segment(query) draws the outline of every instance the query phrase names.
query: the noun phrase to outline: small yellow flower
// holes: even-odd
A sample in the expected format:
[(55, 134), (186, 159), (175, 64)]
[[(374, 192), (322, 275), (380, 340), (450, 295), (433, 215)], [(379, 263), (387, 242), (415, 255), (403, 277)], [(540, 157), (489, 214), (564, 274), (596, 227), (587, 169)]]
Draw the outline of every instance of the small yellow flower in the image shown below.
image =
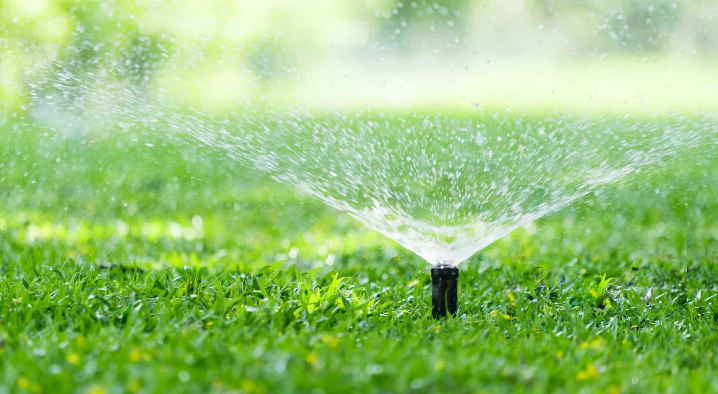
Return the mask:
[(262, 385), (255, 382), (251, 380), (245, 379), (243, 379), (241, 383), (241, 387), (244, 392), (248, 394), (260, 394), (265, 392), (266, 391), (264, 387)]
[(561, 360), (564, 356), (564, 352), (562, 351), (558, 351), (556, 354), (557, 359)]
[(623, 391), (621, 387), (616, 385), (611, 385), (610, 387), (609, 385), (608, 392), (610, 394), (619, 394)]
[(578, 372), (577, 376), (577, 380), (583, 380), (594, 379), (598, 377), (599, 373), (599, 371), (595, 368), (594, 364), (589, 364), (585, 369)]
[(581, 349), (587, 349), (589, 346), (588, 342), (586, 342), (584, 341), (581, 345)]
[(317, 354), (313, 352), (308, 354), (305, 357), (305, 361), (309, 364), (313, 366), (316, 364), (319, 358)]
[(79, 364), (81, 359), (79, 354), (73, 352), (66, 355), (66, 361), (71, 364), (73, 365), (77, 365)]
[(509, 300), (512, 302), (514, 302), (516, 299), (514, 294), (512, 293), (514, 292), (510, 292), (508, 295)]
[(627, 339), (623, 339), (622, 341), (622, 345), (626, 345), (628, 343)]
[(598, 338), (593, 340), (590, 342), (590, 347), (596, 350), (601, 350), (603, 347), (603, 340), (602, 338)]
[(126, 386), (127, 391), (131, 393), (136, 393), (141, 389), (141, 385), (140, 384), (137, 380), (132, 380), (128, 382)]
[[(490, 314), (491, 317), (501, 316), (503, 319), (508, 321), (512, 320), (512, 317), (510, 315), (499, 312), (497, 310), (493, 310)], [(519, 319), (515, 318), (513, 318), (517, 320)]]
[(23, 376), (19, 376), (16, 381), (16, 383), (17, 387), (24, 390), (28, 388), (29, 386), (29, 381), (25, 378)]
[(596, 290), (594, 289), (590, 289), (590, 294), (595, 298), (599, 297), (598, 296), (598, 294)]
[(256, 385), (254, 381), (246, 379), (243, 379), (241, 383), (242, 389), (244, 391), (247, 393), (252, 393), (256, 390)]
[(106, 394), (107, 392), (103, 387), (95, 385), (90, 388), (87, 393), (90, 394)]
[(441, 371), (445, 368), (445, 364), (444, 360), (440, 359), (434, 363), (434, 370), (437, 371)]
[(333, 349), (337, 348), (341, 340), (338, 338), (332, 335), (323, 335), (322, 338), (322, 342), (326, 344), (328, 346)]
[(130, 360), (133, 362), (139, 362), (141, 359), (142, 354), (141, 353), (138, 349), (133, 349), (130, 353)]

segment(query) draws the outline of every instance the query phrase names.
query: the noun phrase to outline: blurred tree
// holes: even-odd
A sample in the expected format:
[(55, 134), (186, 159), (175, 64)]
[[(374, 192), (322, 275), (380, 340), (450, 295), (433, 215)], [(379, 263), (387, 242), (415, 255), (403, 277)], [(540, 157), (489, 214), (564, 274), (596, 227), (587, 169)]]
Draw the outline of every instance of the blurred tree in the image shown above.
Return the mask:
[(610, 18), (609, 28), (605, 31), (611, 42), (615, 42), (619, 48), (633, 52), (638, 51), (654, 51), (659, 50), (666, 44), (671, 35), (676, 29), (676, 24), (680, 20), (682, 8), (672, 1), (664, 0), (657, 0), (649, 2), (633, 0), (623, 2), (613, 11), (608, 11), (605, 16)]
[(581, 10), (583, 14), (590, 14), (602, 23), (595, 25), (590, 24), (580, 27), (584, 30), (594, 28), (600, 33), (593, 40), (589, 40), (589, 35), (585, 35), (587, 41), (582, 43), (584, 46), (596, 48), (600, 50), (615, 50), (633, 52), (653, 52), (661, 49), (671, 39), (671, 33), (675, 32), (678, 28), (677, 24), (681, 19), (684, 7), (674, 0), (534, 0), (537, 8), (545, 19), (559, 18), (563, 15)]
[(164, 34), (137, 34), (136, 31), (134, 37), (126, 40), (118, 48), (119, 53), (116, 59), (112, 59), (115, 64), (111, 66), (117, 73), (120, 78), (131, 82), (134, 86), (144, 88), (148, 87), (155, 76), (161, 71), (164, 64), (172, 55), (173, 41)]
[(297, 57), (285, 43), (274, 37), (263, 37), (263, 38), (249, 42), (245, 46), (242, 52), (245, 60), (248, 66), (257, 77), (258, 81), (263, 84), (273, 84), (284, 80), (291, 77), (295, 72), (298, 62)]
[[(206, 90), (208, 95), (218, 94), (205, 86), (213, 83), (237, 90), (260, 90), (293, 77), (303, 65), (320, 63), (327, 53), (335, 57), (328, 61), (344, 61), (366, 49), (379, 57), (419, 53), (448, 54), (499, 48), (507, 56), (520, 55), (539, 40), (552, 41), (540, 47), (555, 51), (577, 48), (572, 54), (588, 54), (599, 50), (632, 54), (676, 50), (711, 51), (718, 46), (715, 30), (716, 3), (708, 0), (365, 0), (316, 0), (309, 3), (290, 0), (246, 0), (233, 2), (213, 0), (0, 0), (0, 109), (13, 112), (24, 112), (39, 97), (54, 96), (60, 90), (68, 101), (82, 96), (81, 89), (91, 89), (91, 83), (120, 82), (134, 89), (170, 89), (175, 85), (189, 97)], [(197, 79), (192, 91), (179, 82)], [(553, 27), (539, 31), (538, 26)]]
[(395, 2), (390, 10), (383, 12), (382, 16), (384, 20), (379, 29), (379, 40), (384, 47), (389, 47), (399, 53), (408, 53), (420, 50), (434, 50), (438, 48), (446, 49), (446, 42), (454, 42), (465, 39), (465, 32), (463, 28), (462, 15), (474, 2), (466, 0), (401, 0)]
[(99, 79), (121, 80), (139, 86), (147, 83), (169, 53), (170, 41), (142, 31), (141, 24), (133, 15), (137, 10), (135, 1), (103, 2), (80, 0), (51, 0), (36, 2), (9, 0), (1, 5), (0, 22), (5, 34), (3, 56), (14, 60), (3, 62), (3, 81), (7, 87), (13, 86), (12, 96), (2, 101), (18, 103), (24, 108), (28, 103), (29, 97), (44, 97), (61, 91), (63, 99), (69, 104), (80, 97), (89, 84), (106, 82)]

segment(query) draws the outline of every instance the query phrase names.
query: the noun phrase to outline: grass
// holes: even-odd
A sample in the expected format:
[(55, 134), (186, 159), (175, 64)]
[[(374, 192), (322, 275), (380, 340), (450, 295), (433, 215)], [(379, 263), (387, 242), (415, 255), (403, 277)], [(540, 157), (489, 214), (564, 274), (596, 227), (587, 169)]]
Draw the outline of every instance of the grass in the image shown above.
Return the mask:
[(616, 393), (717, 391), (718, 329), (718, 180), (712, 172), (718, 163), (714, 147), (705, 147), (701, 155), (683, 156), (649, 174), (637, 174), (502, 239), (461, 265), (459, 317), (437, 322), (430, 317), (430, 282), (427, 267), (417, 258), (350, 219), (199, 148), (146, 144), (107, 137), (59, 139), (20, 120), (0, 126), (0, 392), (158, 393), (401, 392), (587, 392)]

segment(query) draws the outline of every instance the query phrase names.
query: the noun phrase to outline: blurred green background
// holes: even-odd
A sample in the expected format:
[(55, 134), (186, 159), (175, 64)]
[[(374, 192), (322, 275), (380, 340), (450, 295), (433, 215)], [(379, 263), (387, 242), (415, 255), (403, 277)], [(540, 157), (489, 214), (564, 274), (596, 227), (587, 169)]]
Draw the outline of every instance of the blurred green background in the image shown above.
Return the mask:
[(11, 113), (23, 112), (53, 92), (51, 79), (62, 71), (71, 73), (75, 85), (120, 83), (161, 96), (164, 101), (202, 108), (207, 111), (222, 111), (249, 101), (274, 106), (284, 104), (323, 108), (462, 108), (468, 110), (478, 106), (544, 111), (559, 108), (583, 113), (623, 110), (649, 113), (668, 108), (686, 111), (706, 111), (718, 105), (715, 92), (718, 39), (715, 1), (618, 0), (584, 1), (542, 0), (470, 1), (321, 0), (306, 2), (278, 0), (250, 1), (175, 1), (4, 0), (0, 6), (0, 106)]

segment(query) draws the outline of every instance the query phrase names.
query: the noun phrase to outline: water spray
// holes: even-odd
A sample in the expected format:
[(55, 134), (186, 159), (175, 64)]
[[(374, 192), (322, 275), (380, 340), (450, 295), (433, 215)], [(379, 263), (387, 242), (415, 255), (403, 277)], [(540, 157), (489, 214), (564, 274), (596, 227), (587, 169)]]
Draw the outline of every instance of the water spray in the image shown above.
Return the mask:
[(459, 270), (457, 267), (446, 265), (438, 265), (431, 268), (432, 286), (432, 314), (435, 319), (439, 319), (443, 318), (448, 314), (455, 315), (457, 311), (458, 301), (458, 284)]

